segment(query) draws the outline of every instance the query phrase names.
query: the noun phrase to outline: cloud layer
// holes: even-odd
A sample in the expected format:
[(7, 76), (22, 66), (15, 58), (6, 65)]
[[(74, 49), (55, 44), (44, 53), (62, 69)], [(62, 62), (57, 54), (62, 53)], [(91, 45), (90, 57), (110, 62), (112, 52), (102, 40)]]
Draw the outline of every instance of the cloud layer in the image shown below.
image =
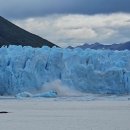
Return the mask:
[(14, 20), (13, 22), (23, 28), (33, 33), (40, 35), (40, 36), (49, 40), (55, 43), (60, 46), (65, 47), (70, 45), (72, 46), (76, 46), (88, 42), (86, 43), (91, 43), (100, 42), (104, 44), (118, 43), (130, 40), (130, 14), (128, 13), (115, 13), (113, 14), (109, 14), (85, 15), (76, 14), (62, 15), (50, 15), (42, 17), (34, 17), (22, 20)]
[(95, 14), (104, 13), (123, 12), (130, 12), (130, 0), (0, 0), (0, 13), (3, 17), (10, 18), (23, 18), (41, 16), (53, 14)]

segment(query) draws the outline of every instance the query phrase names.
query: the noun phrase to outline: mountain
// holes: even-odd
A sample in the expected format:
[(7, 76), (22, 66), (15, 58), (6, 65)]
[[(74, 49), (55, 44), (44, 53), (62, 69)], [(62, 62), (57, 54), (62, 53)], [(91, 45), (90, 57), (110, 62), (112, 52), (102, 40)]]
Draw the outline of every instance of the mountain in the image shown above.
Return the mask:
[(96, 49), (105, 49), (116, 50), (120, 50), (118, 51), (123, 50), (127, 50), (125, 49), (130, 50), (130, 41), (127, 42), (118, 44), (106, 45), (105, 45), (98, 43), (90, 44), (86, 43), (82, 45), (76, 47), (72, 47), (70, 46), (67, 48), (74, 49), (72, 48), (77, 48), (86, 49), (87, 48), (94, 49), (98, 50)]
[(56, 46), (56, 45), (50, 42), (49, 41), (42, 38), (25, 30), (17, 26), (4, 18), (0, 16), (0, 47), (4, 45), (19, 45), (26, 46), (39, 47), (46, 46), (44, 45), (51, 47)]
[(80, 46), (76, 46), (83, 49), (89, 48), (94, 49), (99, 49), (104, 47), (105, 46), (99, 43), (89, 44), (86, 43), (86, 44)]
[(130, 41), (127, 42), (119, 44), (113, 44), (113, 46), (111, 46), (111, 49), (116, 50), (114, 49), (119, 50), (123, 50), (127, 49), (130, 50)]

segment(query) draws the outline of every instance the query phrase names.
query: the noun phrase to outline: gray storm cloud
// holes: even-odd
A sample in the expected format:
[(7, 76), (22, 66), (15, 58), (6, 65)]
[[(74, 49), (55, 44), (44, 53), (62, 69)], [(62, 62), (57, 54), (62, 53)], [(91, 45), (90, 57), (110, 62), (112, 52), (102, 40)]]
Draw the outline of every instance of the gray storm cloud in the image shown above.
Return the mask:
[(66, 47), (70, 45), (72, 46), (76, 46), (80, 44), (86, 43), (91, 43), (100, 42), (104, 44), (119, 43), (130, 40), (130, 14), (128, 13), (115, 13), (113, 14), (88, 15), (76, 15), (72, 14), (68, 15), (51, 15), (43, 17), (34, 17), (22, 20), (14, 20), (13, 22), (19, 26), (33, 33), (40, 35), (40, 36), (49, 40), (53, 42), (62, 47)]
[(0, 13), (3, 17), (10, 18), (23, 18), (41, 16), (53, 14), (95, 14), (104, 13), (123, 12), (130, 12), (129, 4), (130, 6), (130, 0), (0, 0)]

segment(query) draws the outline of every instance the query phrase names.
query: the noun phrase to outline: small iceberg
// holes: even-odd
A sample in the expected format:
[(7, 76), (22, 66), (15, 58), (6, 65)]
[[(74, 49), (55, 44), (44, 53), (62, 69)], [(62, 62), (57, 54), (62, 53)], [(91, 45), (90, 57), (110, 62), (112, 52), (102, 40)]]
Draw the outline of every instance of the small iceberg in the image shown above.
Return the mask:
[(47, 92), (46, 92), (34, 95), (33, 97), (41, 97), (52, 98), (56, 98), (58, 94), (57, 93), (56, 91), (52, 90)]
[(16, 97), (18, 99), (22, 98), (26, 98), (33, 97), (33, 95), (31, 93), (27, 92), (23, 92), (16, 94), (15, 98)]
[(15, 96), (17, 99), (26, 98), (31, 98), (29, 97), (35, 98), (40, 97), (51, 98), (55, 98), (59, 95), (58, 94), (56, 91), (52, 90), (50, 90), (50, 91), (37, 94), (34, 94), (34, 95), (28, 92), (25, 92), (19, 93)]

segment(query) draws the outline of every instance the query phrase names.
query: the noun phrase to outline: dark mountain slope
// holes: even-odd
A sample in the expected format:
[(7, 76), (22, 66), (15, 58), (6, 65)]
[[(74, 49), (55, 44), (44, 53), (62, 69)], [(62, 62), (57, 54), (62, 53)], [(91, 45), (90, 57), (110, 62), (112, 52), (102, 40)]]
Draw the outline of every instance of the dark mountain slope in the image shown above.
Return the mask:
[(17, 26), (0, 16), (0, 47), (4, 45), (19, 45), (26, 46), (39, 47), (46, 46), (44, 45), (51, 47), (55, 46), (56, 45), (40, 37), (25, 30)]

